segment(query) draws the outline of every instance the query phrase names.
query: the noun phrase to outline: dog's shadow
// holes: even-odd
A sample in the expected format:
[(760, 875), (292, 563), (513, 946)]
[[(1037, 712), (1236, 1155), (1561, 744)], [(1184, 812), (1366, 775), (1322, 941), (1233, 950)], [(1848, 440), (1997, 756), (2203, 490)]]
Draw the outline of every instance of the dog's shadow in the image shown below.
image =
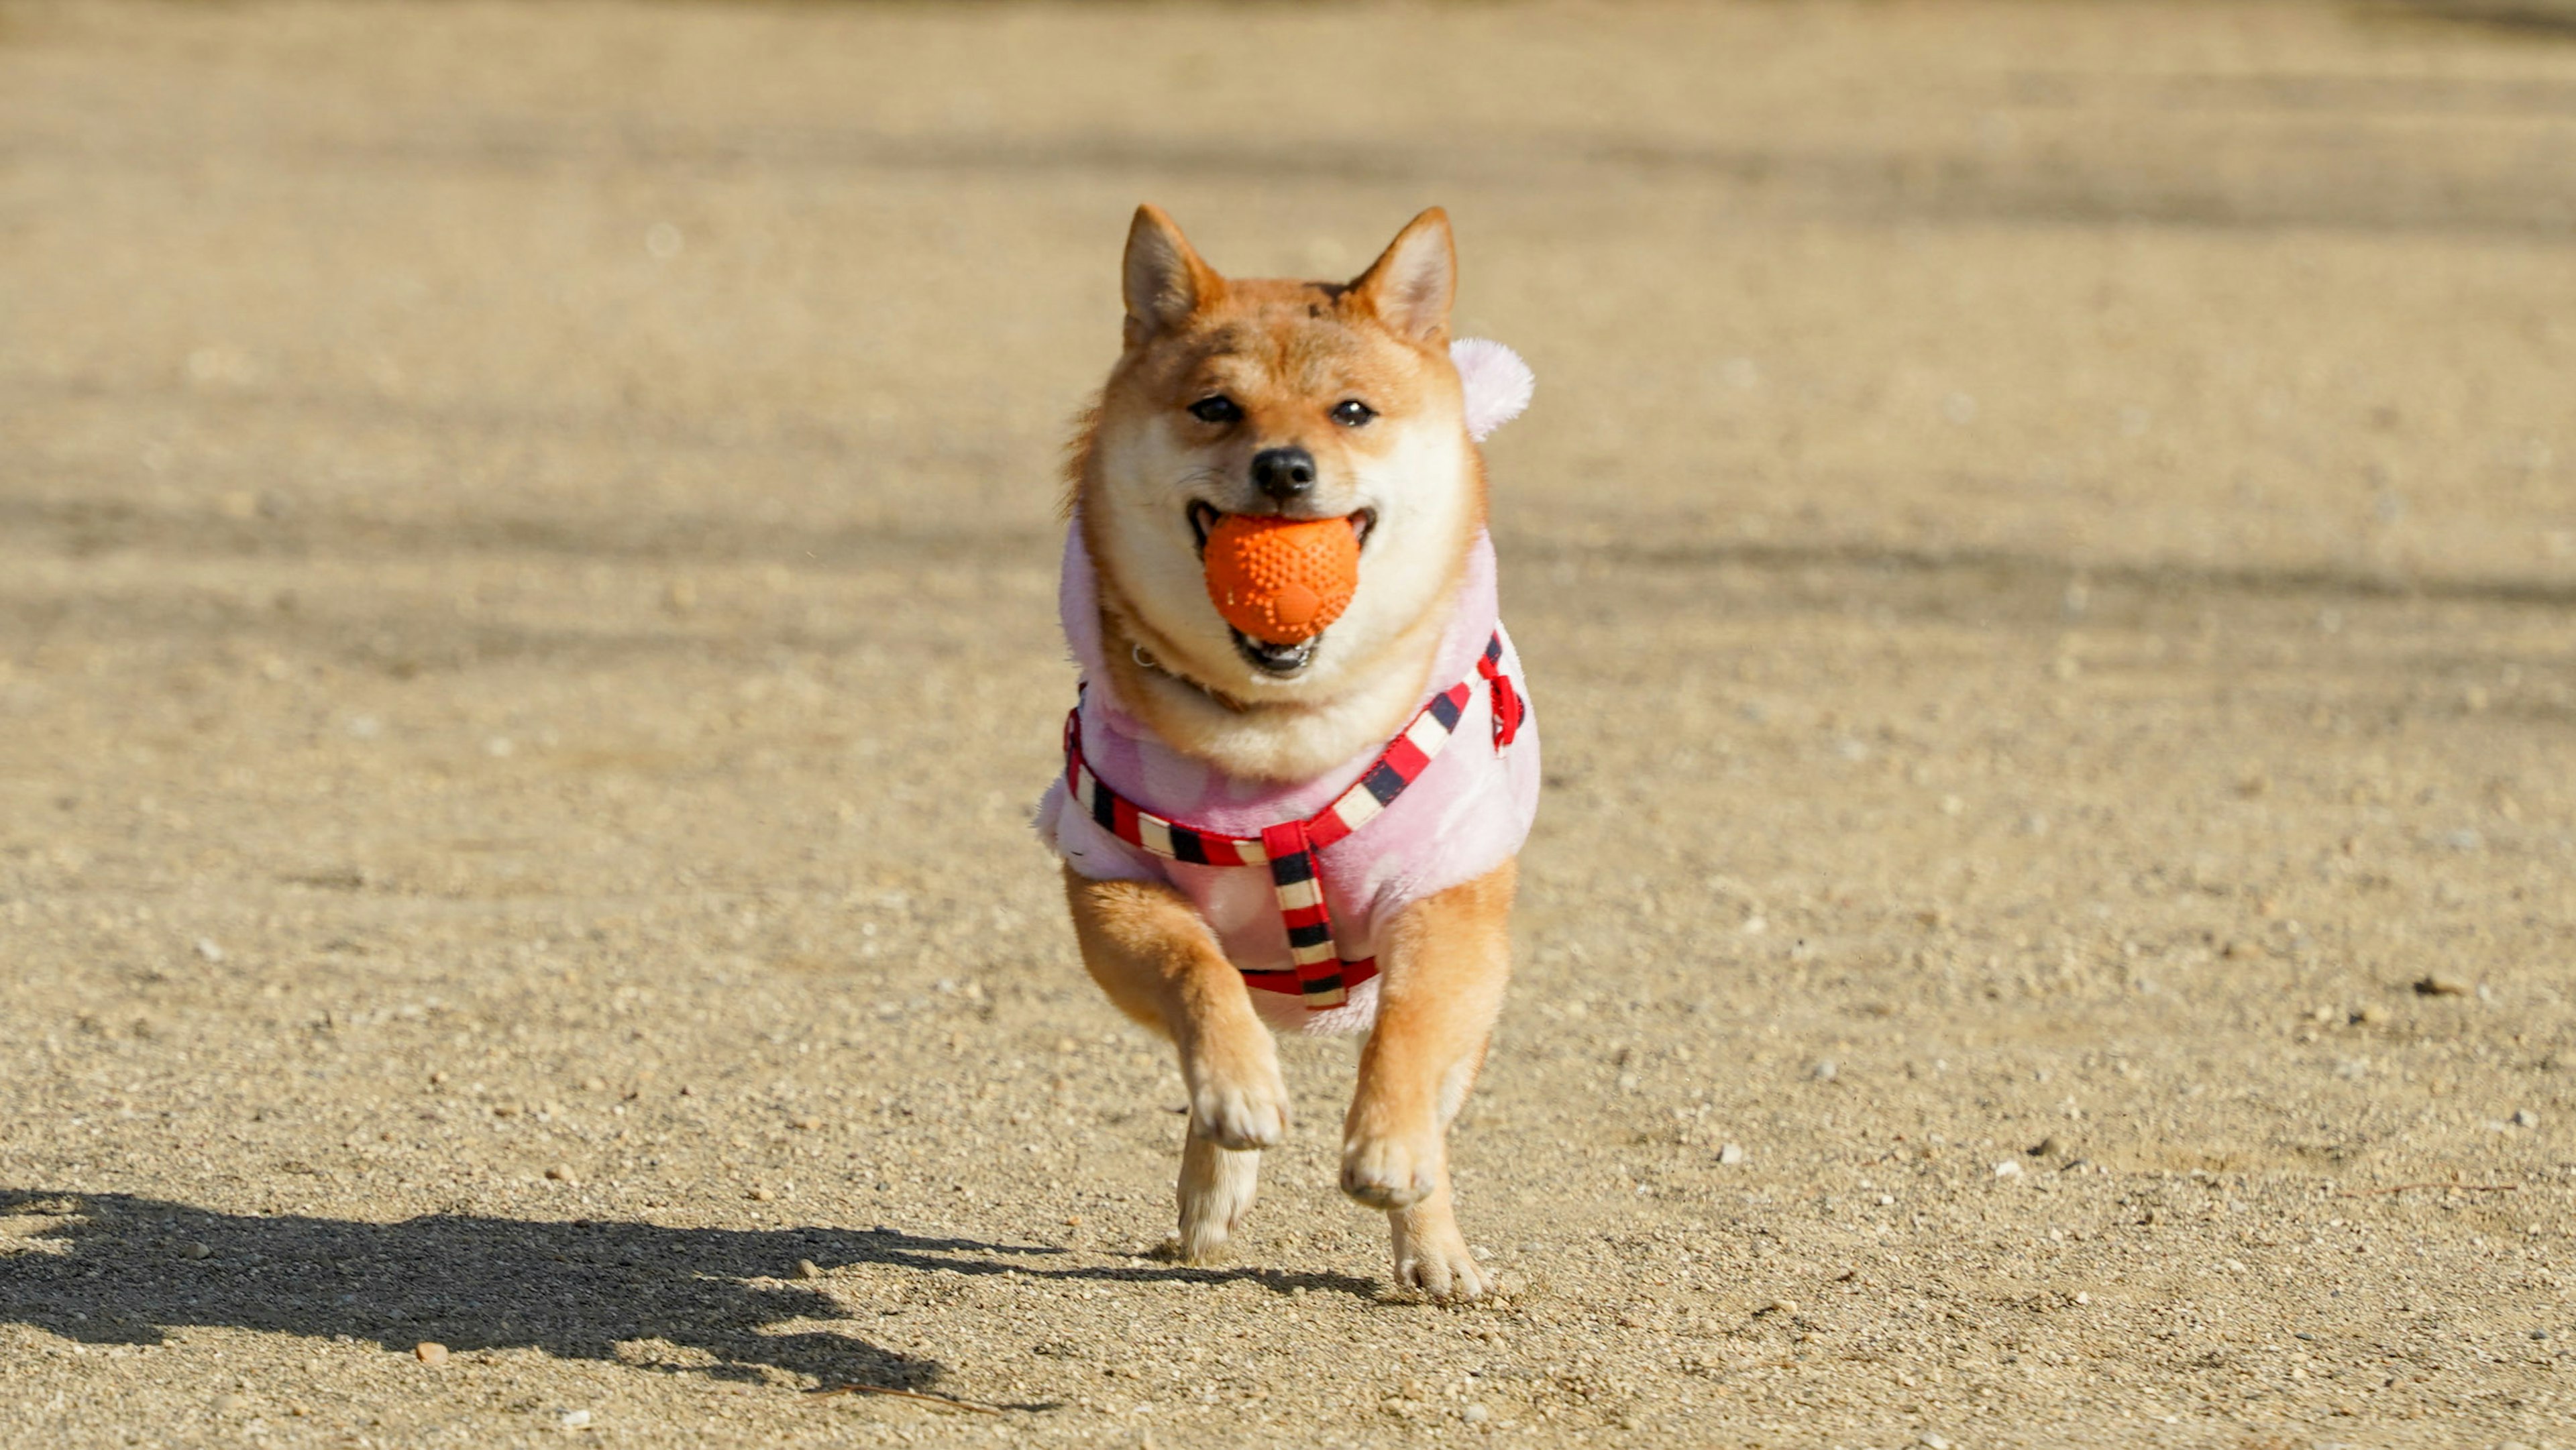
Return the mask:
[(293, 1215), (241, 1215), (131, 1195), (0, 1188), (0, 1318), (89, 1343), (157, 1343), (172, 1326), (222, 1326), (371, 1341), (399, 1351), (433, 1340), (455, 1351), (528, 1346), (551, 1354), (758, 1380), (771, 1368), (830, 1387), (850, 1383), (919, 1390), (937, 1383), (946, 1366), (832, 1329), (768, 1327), (787, 1321), (856, 1321), (859, 1315), (819, 1284), (798, 1280), (800, 1260), (823, 1272), (854, 1265), (1047, 1279), (1247, 1281), (1281, 1292), (1300, 1287), (1374, 1296), (1374, 1284), (1341, 1276), (1065, 1263), (1070, 1250), (873, 1230), (673, 1228), (627, 1221), (515, 1219), (439, 1213), (387, 1224)]

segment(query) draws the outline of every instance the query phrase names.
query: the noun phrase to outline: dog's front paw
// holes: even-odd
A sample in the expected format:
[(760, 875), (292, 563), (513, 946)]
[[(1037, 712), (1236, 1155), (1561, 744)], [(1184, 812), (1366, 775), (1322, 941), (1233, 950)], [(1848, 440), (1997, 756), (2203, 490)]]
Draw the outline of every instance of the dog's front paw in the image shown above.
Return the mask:
[(1408, 1224), (1409, 1214), (1394, 1216), (1394, 1272), (1397, 1283), (1443, 1303), (1462, 1303), (1482, 1298), (1494, 1289), (1491, 1273), (1476, 1262), (1452, 1221), (1443, 1216), (1436, 1224)]
[(1340, 1184), (1347, 1195), (1366, 1206), (1390, 1211), (1405, 1208), (1418, 1202), (1438, 1189), (1441, 1171), (1441, 1149), (1437, 1137), (1412, 1138), (1394, 1135), (1353, 1136), (1345, 1141)]
[(1259, 1153), (1222, 1149), (1203, 1136), (1193, 1135), (1185, 1145), (1179, 1183), (1179, 1229), (1170, 1247), (1172, 1257), (1194, 1265), (1214, 1262), (1224, 1257), (1229, 1239), (1239, 1228), (1254, 1199), (1257, 1186)]
[(1191, 1131), (1225, 1149), (1242, 1150), (1274, 1147), (1284, 1139), (1289, 1120), (1289, 1099), (1274, 1056), (1230, 1071), (1204, 1067), (1195, 1077), (1191, 1100)]

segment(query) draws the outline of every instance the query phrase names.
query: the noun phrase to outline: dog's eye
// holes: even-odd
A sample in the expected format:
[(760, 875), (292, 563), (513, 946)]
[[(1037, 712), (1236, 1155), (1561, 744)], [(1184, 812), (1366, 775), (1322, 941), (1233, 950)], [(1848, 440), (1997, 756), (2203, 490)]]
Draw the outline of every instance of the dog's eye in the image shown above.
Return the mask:
[(1203, 399), (1189, 407), (1188, 411), (1195, 417), (1210, 424), (1230, 424), (1241, 420), (1244, 415), (1239, 405), (1221, 394)]
[(1330, 415), (1338, 423), (1347, 427), (1363, 426), (1377, 416), (1376, 412), (1363, 402), (1353, 399), (1343, 401), (1335, 406)]

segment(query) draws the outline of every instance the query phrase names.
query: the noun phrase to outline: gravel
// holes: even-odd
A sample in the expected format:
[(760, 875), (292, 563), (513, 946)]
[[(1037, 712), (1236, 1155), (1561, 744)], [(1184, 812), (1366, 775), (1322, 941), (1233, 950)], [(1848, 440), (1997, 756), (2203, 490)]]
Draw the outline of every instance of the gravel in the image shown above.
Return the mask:
[[(2435, 1445), (2564, 1442), (2574, 1013), (2564, 984), (2576, 535), (2565, 391), (2576, 291), (2561, 228), (2576, 53), (2484, 28), (2318, 7), (1417, 8), (246, 4), (17, 6), (0, 21), (0, 276), (11, 277), (0, 378), (0, 1445), (515, 1445), (573, 1430), (626, 1444), (1264, 1444)], [(1220, 266), (1351, 275), (1416, 207), (1449, 204), (1462, 241), (1461, 331), (1508, 340), (1539, 369), (1537, 402), (1488, 449), (1509, 616), (1547, 726), (1549, 794), (1524, 865), (1514, 990), (1452, 1153), (1462, 1226), (1503, 1261), (1497, 1300), (1445, 1310), (1393, 1284), (1384, 1224), (1335, 1189), (1352, 1043), (1284, 1044), (1296, 1120), (1224, 1265), (1161, 1260), (1186, 1093), (1168, 1056), (1084, 980), (1025, 812), (1050, 774), (1071, 686), (1052, 623), (1061, 434), (1116, 348), (1116, 245), (1144, 198), (1170, 205)], [(1297, 62), (1248, 107), (1241, 56)]]

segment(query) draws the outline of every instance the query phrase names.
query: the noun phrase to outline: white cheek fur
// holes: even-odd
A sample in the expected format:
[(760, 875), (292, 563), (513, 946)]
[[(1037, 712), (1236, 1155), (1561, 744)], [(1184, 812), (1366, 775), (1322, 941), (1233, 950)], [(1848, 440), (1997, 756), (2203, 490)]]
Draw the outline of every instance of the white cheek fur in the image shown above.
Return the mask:
[(1197, 454), (1177, 446), (1166, 427), (1149, 424), (1102, 438), (1099, 457), (1100, 490), (1084, 507), (1099, 509), (1099, 523), (1090, 538), (1106, 572), (1151, 629), (1195, 655), (1191, 663), (1206, 669), (1218, 660), (1234, 660), (1230, 636), (1207, 595), (1203, 568), (1184, 513), (1191, 491), (1187, 484), (1206, 467)]
[(1319, 657), (1316, 678), (1329, 690), (1341, 665), (1356, 665), (1422, 618), (1452, 581), (1466, 539), (1473, 498), (1463, 440), (1453, 428), (1422, 424), (1405, 429), (1395, 449), (1366, 467), (1354, 483), (1358, 504), (1378, 510), (1378, 520), (1363, 551), (1359, 585), (1352, 601), (1327, 638), (1331, 646)]

